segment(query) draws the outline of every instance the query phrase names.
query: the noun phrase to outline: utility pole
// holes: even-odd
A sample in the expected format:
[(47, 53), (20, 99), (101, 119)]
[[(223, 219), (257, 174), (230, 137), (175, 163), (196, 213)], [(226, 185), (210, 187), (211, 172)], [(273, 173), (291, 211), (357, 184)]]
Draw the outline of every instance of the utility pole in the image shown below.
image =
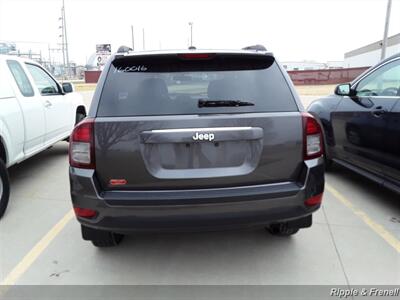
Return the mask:
[(382, 43), (381, 58), (382, 61), (386, 56), (387, 41), (388, 37), (389, 24), (390, 20), (391, 6), (392, 0), (388, 0), (387, 7), (386, 17), (385, 24), (384, 35)]
[[(61, 20), (61, 26), (60, 24), (59, 29), (61, 29), (61, 34), (58, 36), (61, 37), (61, 46), (63, 61), (63, 65), (65, 69), (66, 62), (65, 57), (65, 49), (64, 32), (64, 24), (63, 13), (61, 13), (61, 17), (58, 19)], [(65, 72), (63, 72), (63, 80), (65, 77)]]
[(194, 46), (193, 45), (193, 22), (190, 22), (188, 23), (190, 27), (190, 47)]
[(142, 31), (143, 41), (143, 50), (145, 50), (145, 30), (143, 27)]
[(131, 33), (132, 45), (132, 49), (134, 52), (134, 29), (132, 24), (131, 27)]
[(50, 67), (51, 63), (51, 53), (50, 44), (48, 44), (48, 56), (49, 60), (48, 58), (49, 64)]
[(66, 20), (65, 7), (64, 0), (63, 1), (63, 15), (64, 25), (65, 43), (66, 58), (67, 68), (67, 75), (69, 79), (71, 74), (70, 71), (71, 71), (70, 66), (69, 55), (68, 44), (67, 33)]

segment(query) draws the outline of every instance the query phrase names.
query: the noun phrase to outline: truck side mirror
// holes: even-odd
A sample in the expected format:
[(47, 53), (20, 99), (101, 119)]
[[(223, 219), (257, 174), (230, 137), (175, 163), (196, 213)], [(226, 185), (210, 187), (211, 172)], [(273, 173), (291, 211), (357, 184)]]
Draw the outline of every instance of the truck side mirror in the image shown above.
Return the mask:
[(68, 82), (64, 82), (63, 84), (62, 82), (62, 88), (64, 93), (71, 93), (75, 91), (74, 85), (72, 83)]

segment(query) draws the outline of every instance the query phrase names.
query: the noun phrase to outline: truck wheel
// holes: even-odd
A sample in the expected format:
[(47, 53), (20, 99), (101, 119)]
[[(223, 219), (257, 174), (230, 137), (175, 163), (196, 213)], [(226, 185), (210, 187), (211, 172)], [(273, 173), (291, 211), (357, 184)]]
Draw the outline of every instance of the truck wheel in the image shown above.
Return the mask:
[(0, 218), (3, 216), (6, 210), (8, 204), (10, 192), (10, 187), (9, 178), (8, 174), (7, 169), (3, 161), (0, 158)]
[(289, 228), (287, 224), (288, 223), (276, 223), (268, 226), (266, 229), (269, 233), (275, 236), (289, 236), (294, 234), (298, 232), (299, 230), (299, 228)]
[(124, 236), (123, 235), (112, 232), (95, 229), (87, 227), (83, 225), (81, 225), (82, 235), (83, 239), (86, 240), (90, 240), (94, 246), (99, 247), (108, 247), (117, 246), (122, 240)]

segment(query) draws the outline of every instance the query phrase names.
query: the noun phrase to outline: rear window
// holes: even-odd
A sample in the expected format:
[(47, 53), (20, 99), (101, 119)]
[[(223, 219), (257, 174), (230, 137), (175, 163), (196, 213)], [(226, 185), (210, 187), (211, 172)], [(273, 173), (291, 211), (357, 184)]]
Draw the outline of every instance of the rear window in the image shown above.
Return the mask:
[(10, 70), (13, 76), (22, 95), (26, 97), (30, 97), (34, 96), (34, 92), (31, 84), (21, 65), (16, 61), (12, 60), (8, 60), (7, 63)]
[[(279, 112), (298, 111), (297, 106), (283, 75), (273, 57), (265, 55), (214, 55), (201, 57), (180, 57), (176, 55), (124, 57), (114, 60), (109, 69), (100, 100), (97, 115), (102, 117), (113, 116), (138, 116), (161, 115), (234, 113), (263, 112)], [(199, 107), (199, 101), (241, 101), (253, 104), (244, 106), (217, 106), (211, 107), (205, 106)]]

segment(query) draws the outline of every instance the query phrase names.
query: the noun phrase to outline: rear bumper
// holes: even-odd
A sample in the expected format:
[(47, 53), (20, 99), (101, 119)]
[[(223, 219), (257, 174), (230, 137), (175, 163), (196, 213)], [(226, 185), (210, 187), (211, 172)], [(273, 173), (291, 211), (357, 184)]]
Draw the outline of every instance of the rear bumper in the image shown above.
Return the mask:
[(181, 190), (171, 191), (125, 191), (101, 192), (93, 171), (70, 167), (70, 183), (73, 206), (92, 209), (98, 212), (95, 218), (89, 219), (77, 217), (79, 222), (89, 227), (123, 233), (135, 231), (154, 231), (171, 230), (176, 231), (195, 230), (258, 226), (263, 226), (280, 221), (288, 221), (308, 216), (318, 209), (319, 205), (309, 207), (304, 204), (305, 200), (322, 193), (324, 188), (324, 170), (322, 157), (305, 162), (298, 182), (286, 182), (262, 185), (216, 189)]

